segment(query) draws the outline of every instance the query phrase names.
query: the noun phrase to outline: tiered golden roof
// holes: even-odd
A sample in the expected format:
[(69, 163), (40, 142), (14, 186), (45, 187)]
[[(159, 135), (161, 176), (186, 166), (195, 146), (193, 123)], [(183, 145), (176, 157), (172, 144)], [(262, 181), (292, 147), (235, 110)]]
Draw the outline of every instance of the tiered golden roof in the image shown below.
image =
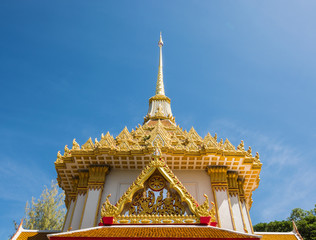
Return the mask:
[(148, 164), (155, 145), (160, 147), (168, 165), (172, 169), (181, 169), (185, 170), (190, 169), (205, 169), (209, 165), (227, 165), (229, 169), (239, 171), (239, 174), (245, 178), (245, 195), (246, 199), (250, 200), (252, 191), (256, 189), (259, 183), (259, 174), (262, 165), (257, 155), (253, 157), (250, 151), (245, 151), (243, 147), (243, 142), (236, 147), (231, 144), (227, 138), (223, 144), (222, 138), (219, 142), (217, 136), (213, 136), (209, 133), (202, 139), (192, 126), (189, 132), (174, 124), (168, 120), (151, 120), (143, 125), (139, 125), (131, 132), (125, 127), (119, 135), (115, 138), (109, 133), (102, 135), (100, 141), (96, 140), (94, 144), (90, 137), (87, 142), (81, 146), (74, 140), (72, 149), (65, 147), (64, 155), (58, 154), (55, 164), (58, 175), (58, 179), (62, 188), (66, 191), (66, 195), (73, 190), (73, 178), (78, 175), (78, 170), (85, 169), (91, 164), (106, 164), (115, 169), (126, 169), (131, 170), (142, 169)]
[(162, 46), (163, 44), (161, 36), (158, 45), (160, 49), (160, 57), (156, 90), (156, 95), (150, 98), (149, 104), (150, 108), (143, 125), (139, 125), (130, 131), (125, 127), (118, 136), (114, 137), (109, 133), (102, 134), (100, 139), (96, 138), (94, 143), (90, 137), (87, 142), (80, 146), (74, 138), (72, 148), (65, 147), (63, 156), (59, 150), (55, 164), (58, 175), (58, 181), (60, 186), (65, 190), (67, 197), (71, 195), (76, 187), (74, 179), (78, 177), (79, 171), (85, 169), (94, 164), (109, 166), (114, 169), (141, 170), (150, 162), (151, 154), (154, 150), (154, 146), (158, 145), (160, 148), (168, 166), (173, 170), (206, 170), (207, 166), (212, 165), (223, 165), (228, 167), (228, 170), (233, 170), (238, 171), (239, 176), (244, 178), (244, 187), (245, 197), (250, 208), (251, 204), (251, 198), (252, 192), (258, 187), (261, 164), (258, 153), (253, 157), (250, 146), (246, 152), (243, 141), (236, 147), (228, 140), (218, 139), (216, 134), (213, 136), (209, 133), (203, 138), (197, 133), (193, 127), (188, 132), (175, 123), (171, 111), (169, 98), (165, 96), (163, 81), (162, 64)]

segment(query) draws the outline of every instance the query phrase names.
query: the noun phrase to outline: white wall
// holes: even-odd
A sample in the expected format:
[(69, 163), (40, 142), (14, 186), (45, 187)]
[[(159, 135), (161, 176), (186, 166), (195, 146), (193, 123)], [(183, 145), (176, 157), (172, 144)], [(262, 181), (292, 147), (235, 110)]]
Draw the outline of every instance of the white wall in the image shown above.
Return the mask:
[(250, 222), (248, 215), (246, 206), (245, 201), (242, 203), (242, 211), (245, 222), (246, 228), (248, 232), (248, 233), (252, 233)]
[(100, 215), (102, 203), (104, 203), (108, 195), (111, 194), (110, 201), (113, 205), (115, 204), (124, 193), (127, 189), (136, 179), (141, 172), (141, 170), (124, 170), (112, 169), (107, 176), (105, 181), (104, 188), (102, 194), (100, 206), (98, 214), (98, 218), (97, 221), (101, 220), (100, 219)]
[(243, 220), (242, 218), (241, 211), (239, 203), (239, 199), (238, 196), (234, 196), (230, 197), (231, 204), (233, 215), (234, 220), (236, 228), (237, 231), (244, 232)]
[(218, 211), (220, 223), (222, 228), (231, 229), (233, 230), (233, 226), (231, 218), (230, 210), (229, 205), (227, 191), (225, 190), (221, 190), (223, 191), (215, 191), (217, 201)]
[(94, 227), (95, 218), (97, 213), (96, 213), (98, 205), (99, 197), (101, 193), (101, 189), (89, 189), (88, 192), (85, 209), (84, 208), (84, 213), (81, 226), (81, 229), (90, 227)]
[(71, 200), (67, 213), (64, 225), (63, 231), (67, 231), (68, 230), (71, 218), (74, 208), (75, 201), (73, 200)]
[(214, 202), (214, 198), (213, 196), (210, 178), (206, 171), (202, 170), (173, 170), (174, 173), (189, 192), (195, 199), (197, 201), (201, 204), (205, 201), (204, 194), (204, 193), (209, 197), (209, 201)]
[(72, 230), (76, 230), (80, 228), (79, 227), (81, 219), (83, 209), (84, 205), (85, 199), (86, 194), (80, 194), (82, 195), (78, 195), (77, 198), (75, 206), (74, 213), (73, 215), (71, 224)]

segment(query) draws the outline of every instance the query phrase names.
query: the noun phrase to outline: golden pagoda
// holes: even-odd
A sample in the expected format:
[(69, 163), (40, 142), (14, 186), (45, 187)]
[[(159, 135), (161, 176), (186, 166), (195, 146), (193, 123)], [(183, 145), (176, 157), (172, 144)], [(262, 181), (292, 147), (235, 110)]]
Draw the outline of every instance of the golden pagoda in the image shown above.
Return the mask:
[[(66, 144), (63, 155), (59, 151), (55, 162), (58, 184), (65, 191), (67, 212), (62, 232), (46, 235), (50, 240), (75, 239), (137, 239), (141, 238), (162, 239), (189, 239), (193, 238), (208, 239), (260, 239), (264, 234), (258, 235), (254, 233), (249, 213), (252, 203), (252, 193), (259, 185), (261, 165), (258, 152), (253, 155), (250, 146), (246, 151), (243, 140), (236, 148), (229, 140), (218, 139), (216, 133), (213, 137), (210, 133), (202, 138), (193, 127), (188, 131), (182, 129), (176, 122), (171, 110), (171, 100), (165, 94), (164, 86), (162, 53), (163, 43), (161, 33), (158, 44), (160, 53), (155, 95), (149, 99), (149, 108), (142, 124), (129, 131), (126, 126), (115, 138), (108, 132), (94, 141), (90, 138), (80, 146), (74, 138), (71, 149)], [(298, 236), (294, 233), (288, 236)]]

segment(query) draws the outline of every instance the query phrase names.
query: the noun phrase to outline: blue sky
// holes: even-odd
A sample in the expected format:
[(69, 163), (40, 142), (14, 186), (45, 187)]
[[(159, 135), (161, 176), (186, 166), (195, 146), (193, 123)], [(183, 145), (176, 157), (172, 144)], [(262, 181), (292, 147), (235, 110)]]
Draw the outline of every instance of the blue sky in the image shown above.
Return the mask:
[(6, 236), (13, 232), (12, 221), (22, 219), (26, 200), (39, 196), (44, 185), (50, 185), (51, 180), (56, 178), (54, 163), (58, 149), (62, 151), (66, 144), (71, 145), (74, 137), (81, 145), (90, 137), (95, 138), (108, 131), (115, 136), (126, 126), (130, 130), (143, 120), (148, 108), (148, 99), (154, 94), (159, 54), (157, 44), (159, 32), (163, 31), (164, 47), (164, 75), (166, 94), (172, 99), (172, 109), (177, 123), (185, 129), (190, 129), (192, 125), (201, 136), (217, 133), (220, 138), (228, 138), (234, 145), (238, 145), (241, 139), (256, 152), (258, 151), (263, 164), (259, 188), (254, 192), (251, 213), (253, 223), (285, 219), (293, 208), (312, 209), (315, 203), (316, 141), (316, 94), (316, 28), (315, 1), (134, 1), (48, 1), (42, 0), (16, 1), (2, 0), (0, 4), (0, 99), (2, 103), (0, 107), (0, 213), (0, 236)]

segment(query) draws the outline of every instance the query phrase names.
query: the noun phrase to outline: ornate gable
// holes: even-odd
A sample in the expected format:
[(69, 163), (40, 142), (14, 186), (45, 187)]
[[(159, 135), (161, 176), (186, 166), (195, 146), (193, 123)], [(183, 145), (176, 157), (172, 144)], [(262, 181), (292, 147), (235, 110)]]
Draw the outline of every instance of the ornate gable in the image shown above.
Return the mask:
[(236, 151), (235, 147), (232, 145), (228, 139), (226, 139), (224, 143), (224, 149), (230, 151)]
[(161, 147), (169, 147), (170, 145), (170, 138), (169, 134), (165, 129), (160, 120), (158, 120), (158, 122), (154, 128), (151, 132), (150, 137), (146, 142), (147, 145), (155, 146), (157, 145)]
[(192, 126), (189, 132), (188, 131), (187, 137), (193, 141), (199, 144), (200, 143), (202, 142), (202, 139), (199, 135)]
[(210, 217), (213, 222), (215, 221), (215, 209), (213, 205), (210, 212), (208, 198), (205, 194), (206, 201), (200, 206), (198, 203), (186, 189), (161, 157), (160, 149), (157, 147), (152, 156), (152, 160), (118, 201), (114, 206), (109, 201), (110, 194), (101, 208), (101, 217), (114, 217), (114, 223), (124, 224), (155, 223), (200, 223), (200, 217)]
[(115, 148), (115, 141), (113, 137), (111, 136), (109, 132), (107, 132), (106, 135), (101, 134), (101, 140), (99, 142), (101, 148)]
[(91, 136), (86, 143), (81, 146), (81, 149), (86, 150), (93, 150), (94, 148), (94, 144), (91, 138)]
[(217, 141), (215, 137), (212, 137), (210, 133), (208, 133), (203, 140), (203, 144), (206, 149), (215, 148), (215, 149), (219, 147), (218, 146)]

